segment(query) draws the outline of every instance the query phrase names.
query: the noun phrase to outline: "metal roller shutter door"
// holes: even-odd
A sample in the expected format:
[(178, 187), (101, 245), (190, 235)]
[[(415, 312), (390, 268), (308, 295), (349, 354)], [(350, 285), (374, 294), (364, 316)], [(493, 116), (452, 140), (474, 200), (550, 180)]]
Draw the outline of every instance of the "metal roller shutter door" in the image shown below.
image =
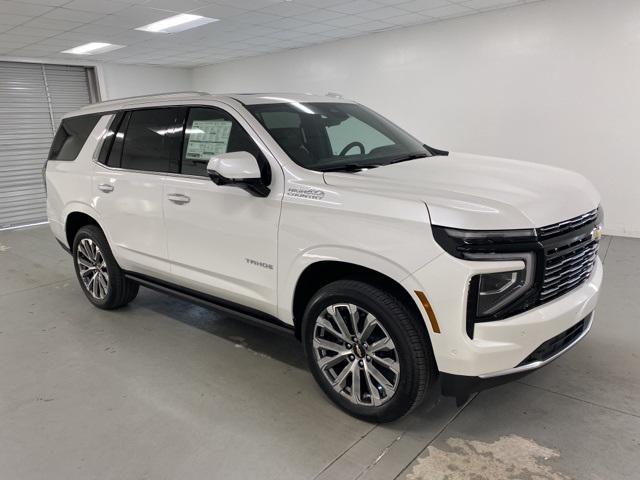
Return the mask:
[(46, 198), (41, 174), (55, 130), (64, 114), (90, 103), (90, 98), (87, 68), (79, 66), (47, 65), (12, 62), (0, 62), (0, 228), (30, 224), (46, 221)]

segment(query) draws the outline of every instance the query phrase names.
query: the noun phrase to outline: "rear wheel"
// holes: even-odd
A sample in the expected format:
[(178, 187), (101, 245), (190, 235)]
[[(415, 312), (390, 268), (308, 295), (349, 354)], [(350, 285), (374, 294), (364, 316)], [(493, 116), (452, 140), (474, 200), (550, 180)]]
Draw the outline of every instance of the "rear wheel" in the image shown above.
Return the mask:
[(326, 394), (341, 408), (354, 416), (368, 421), (385, 422), (397, 419), (419, 405), (435, 376), (435, 366), (430, 346), (426, 334), (403, 303), (394, 296), (374, 286), (358, 280), (341, 280), (327, 285), (314, 295), (305, 312), (303, 320), (303, 338), (306, 354), (312, 373)]
[(139, 285), (124, 276), (113, 255), (103, 232), (96, 225), (89, 225), (80, 228), (75, 237), (72, 250), (76, 274), (82, 289), (88, 299), (96, 306), (103, 309), (113, 309), (121, 307), (127, 304), (137, 296)]

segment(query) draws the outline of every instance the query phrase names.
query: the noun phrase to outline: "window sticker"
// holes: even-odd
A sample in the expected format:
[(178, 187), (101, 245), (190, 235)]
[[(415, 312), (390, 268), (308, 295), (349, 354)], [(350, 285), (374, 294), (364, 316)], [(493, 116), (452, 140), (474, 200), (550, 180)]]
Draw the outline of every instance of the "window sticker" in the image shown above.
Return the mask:
[(228, 120), (194, 120), (191, 126), (187, 131), (188, 135), (188, 143), (186, 153), (186, 158), (190, 160), (204, 160), (208, 161), (212, 156), (226, 152), (232, 125), (232, 122)]

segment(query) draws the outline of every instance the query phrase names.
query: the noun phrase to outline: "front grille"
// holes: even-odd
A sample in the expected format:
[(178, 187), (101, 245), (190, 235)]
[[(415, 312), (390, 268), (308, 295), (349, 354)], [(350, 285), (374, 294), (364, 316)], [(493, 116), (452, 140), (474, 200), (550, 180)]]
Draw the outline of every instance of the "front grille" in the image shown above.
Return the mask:
[(519, 366), (530, 364), (537, 361), (543, 361), (547, 360), (557, 353), (563, 350), (568, 346), (584, 332), (588, 325), (590, 318), (588, 317), (577, 323), (577, 324), (556, 336), (548, 340), (542, 344), (518, 365)]
[(585, 214), (565, 221), (539, 228), (537, 230), (538, 237), (543, 240), (544, 239), (560, 235), (576, 230), (587, 224), (596, 220), (598, 216), (598, 210), (596, 209)]
[[(577, 287), (589, 278), (595, 266), (599, 245), (598, 240), (592, 238), (591, 230), (583, 231), (578, 237), (570, 234), (581, 229), (598, 218), (596, 213), (596, 218), (592, 216), (593, 212), (556, 225), (566, 224), (579, 225), (571, 230), (566, 231), (562, 230), (564, 235), (557, 241), (542, 241), (545, 250), (543, 278), (539, 298), (540, 303), (544, 303), (560, 296)], [(565, 226), (554, 229), (549, 225), (547, 232), (565, 228)], [(587, 218), (591, 219), (585, 223), (581, 219)]]

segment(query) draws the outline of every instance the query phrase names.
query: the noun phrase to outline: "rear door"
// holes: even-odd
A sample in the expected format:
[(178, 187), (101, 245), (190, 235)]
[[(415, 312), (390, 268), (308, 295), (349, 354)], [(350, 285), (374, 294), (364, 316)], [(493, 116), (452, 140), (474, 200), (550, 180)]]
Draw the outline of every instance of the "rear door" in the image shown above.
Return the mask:
[[(139, 273), (166, 278), (169, 272), (169, 268), (163, 210), (163, 194), (166, 175), (179, 162), (182, 125), (184, 108), (167, 108), (137, 109), (117, 115), (112, 125), (111, 135), (105, 140), (98, 163), (95, 168), (93, 182), (95, 207), (99, 214), (115, 255), (122, 268)], [(176, 124), (180, 125), (176, 134)]]

